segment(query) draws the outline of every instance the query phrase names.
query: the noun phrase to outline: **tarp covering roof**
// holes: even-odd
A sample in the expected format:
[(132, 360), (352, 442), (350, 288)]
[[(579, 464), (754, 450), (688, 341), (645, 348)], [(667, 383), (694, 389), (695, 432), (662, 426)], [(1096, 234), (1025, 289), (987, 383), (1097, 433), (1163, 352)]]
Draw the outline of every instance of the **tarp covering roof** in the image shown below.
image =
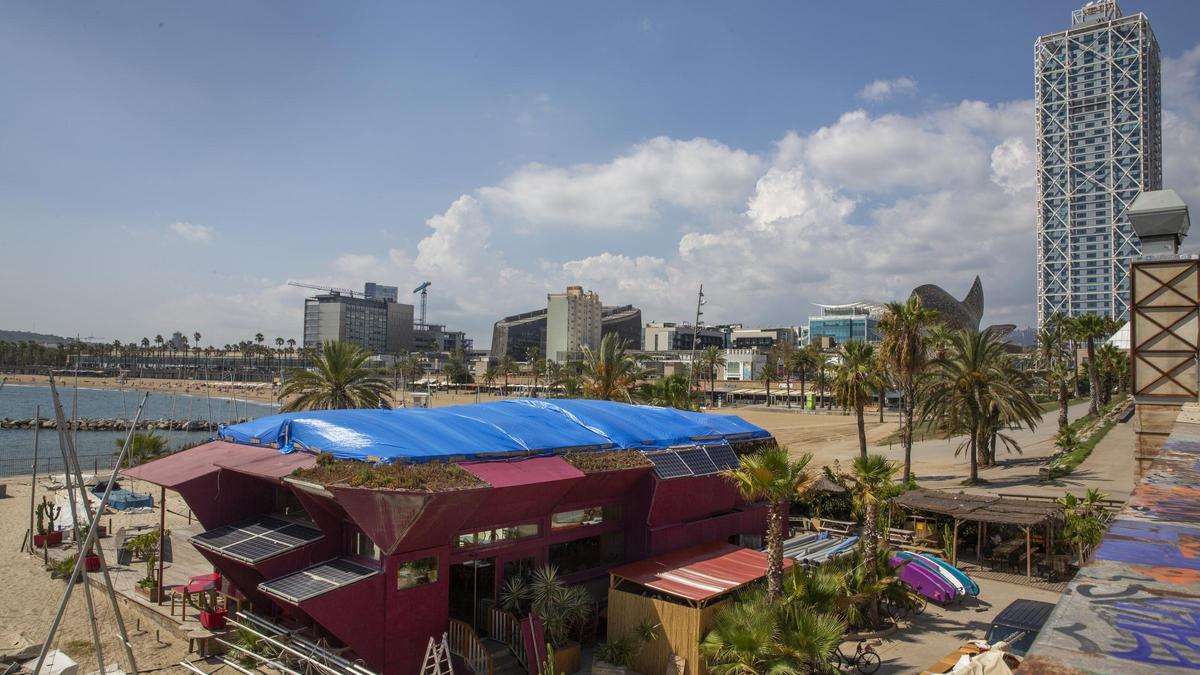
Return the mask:
[(287, 452), (298, 450), (330, 453), (340, 458), (387, 462), (485, 458), (491, 456), (542, 454), (555, 450), (578, 449), (658, 449), (675, 445), (768, 438), (770, 433), (735, 416), (691, 412), (674, 409), (591, 400), (514, 399), (487, 403), (422, 409), (311, 411), (274, 415), (220, 429), (219, 438), (241, 444), (273, 446)]
[[(765, 553), (720, 542), (714, 542), (667, 553), (656, 557), (632, 563), (610, 570), (613, 577), (633, 582), (689, 601), (702, 602), (737, 589), (766, 576), (767, 558)], [(790, 567), (793, 561), (784, 559), (784, 567)]]
[(1028, 526), (1041, 524), (1048, 520), (1061, 518), (1063, 511), (1061, 506), (1051, 501), (1035, 501), (982, 494), (951, 493), (936, 490), (920, 489), (913, 490), (893, 498), (893, 504), (910, 509), (950, 516), (960, 520)]

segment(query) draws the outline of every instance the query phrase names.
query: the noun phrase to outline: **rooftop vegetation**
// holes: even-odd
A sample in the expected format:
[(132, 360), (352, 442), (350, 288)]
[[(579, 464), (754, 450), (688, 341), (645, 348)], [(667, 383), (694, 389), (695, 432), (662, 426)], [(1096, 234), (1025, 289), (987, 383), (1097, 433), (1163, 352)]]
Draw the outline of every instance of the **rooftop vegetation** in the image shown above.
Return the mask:
[(648, 467), (653, 465), (640, 451), (632, 450), (615, 450), (610, 451), (575, 452), (562, 455), (563, 460), (585, 473), (591, 473)]
[(345, 485), (353, 487), (433, 492), (486, 487), (486, 483), (456, 464), (440, 462), (431, 462), (416, 464), (395, 463), (378, 465), (356, 460), (342, 460), (327, 458), (324, 454), (313, 467), (294, 471), (292, 475), (299, 479), (323, 485)]

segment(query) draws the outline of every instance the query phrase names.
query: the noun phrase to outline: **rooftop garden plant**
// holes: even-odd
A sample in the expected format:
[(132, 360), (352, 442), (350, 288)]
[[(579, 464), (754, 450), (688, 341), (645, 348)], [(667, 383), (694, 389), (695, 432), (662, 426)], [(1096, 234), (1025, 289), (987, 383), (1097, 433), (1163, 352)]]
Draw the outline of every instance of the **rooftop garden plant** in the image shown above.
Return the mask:
[(640, 451), (632, 450), (612, 450), (608, 451), (574, 452), (562, 455), (562, 459), (584, 473), (591, 473), (648, 467), (653, 465)]
[(444, 491), (485, 487), (486, 483), (456, 464), (443, 462), (378, 464), (355, 460), (337, 460), (321, 455), (314, 467), (294, 471), (293, 476), (301, 480), (324, 485), (347, 485), (353, 487), (419, 491)]

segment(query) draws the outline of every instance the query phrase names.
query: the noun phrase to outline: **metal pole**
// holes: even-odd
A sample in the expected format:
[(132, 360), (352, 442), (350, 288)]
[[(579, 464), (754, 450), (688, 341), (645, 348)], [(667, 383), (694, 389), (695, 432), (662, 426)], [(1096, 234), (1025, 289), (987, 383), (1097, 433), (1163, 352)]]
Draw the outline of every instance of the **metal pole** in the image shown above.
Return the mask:
[(159, 591), (158, 595), (159, 599), (157, 605), (163, 604), (164, 573), (165, 531), (166, 499), (166, 489), (163, 485), (160, 489), (160, 509), (158, 565), (158, 582)]
[(35, 515), (35, 500), (36, 488), (37, 466), (39, 450), (40, 408), (40, 404), (35, 407), (35, 419), (33, 449), (33, 461), (31, 481), (31, 486), (29, 520), (29, 549), (30, 555), (36, 555), (33, 543)]
[(702, 313), (701, 308), (703, 304), (703, 284), (700, 284), (697, 302), (695, 322), (693, 326), (693, 342), (691, 352), (691, 366), (689, 370), (689, 376), (688, 395), (690, 397), (695, 377), (696, 363), (696, 354), (698, 343), (699, 320)]
[[(84, 561), (84, 557), (79, 555), (56, 614), (33, 671), (40, 672), (51, 643), (64, 614), (72, 592), (75, 579), (79, 577)], [(129, 660), (132, 675), (138, 675), (136, 663), (103, 556), (102, 551), (99, 556), (107, 590), (113, 609), (119, 633)], [(98, 508), (98, 513), (105, 507), (111, 494), (116, 476), (127, 454), (137, 422), (141, 417), (149, 393), (143, 397), (106, 486)], [(94, 543), (98, 531), (99, 517), (93, 519), (85, 539), (79, 550), (89, 550)], [(56, 389), (51, 376), (51, 387), (55, 405), (56, 418), (59, 422), (60, 442), (68, 437), (62, 430), (63, 416)], [(96, 635), (96, 646), (99, 653), (101, 643)], [(90, 598), (89, 588), (85, 585), (85, 597)], [(96, 625), (93, 618), (93, 630)], [(79, 522), (76, 518), (76, 529)]]
[[(70, 461), (67, 450), (70, 435), (66, 428), (66, 424), (52, 374), (49, 380), (51, 387), (56, 419), (56, 426), (64, 470), (64, 482), (73, 523), (73, 532), (77, 550), (76, 561), (72, 575), (68, 580), (63, 602), (62, 611), (71, 592), (77, 575), (86, 558), (79, 530), (79, 518), (70, 467)], [(90, 587), (85, 581), (84, 593), (89, 624), (93, 638), (100, 673), (107, 673), (105, 664), (102, 645), (96, 620), (95, 609)], [(52, 630), (42, 648), (42, 654), (46, 653), (58, 622), (57, 617)], [(40, 655), (34, 672), (40, 674), (44, 656)]]

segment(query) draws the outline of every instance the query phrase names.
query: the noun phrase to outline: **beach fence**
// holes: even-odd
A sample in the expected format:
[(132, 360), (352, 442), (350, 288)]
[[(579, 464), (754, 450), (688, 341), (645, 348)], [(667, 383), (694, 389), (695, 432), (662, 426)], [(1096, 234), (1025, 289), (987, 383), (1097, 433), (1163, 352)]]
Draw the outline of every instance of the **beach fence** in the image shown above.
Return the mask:
[[(0, 477), (29, 476), (33, 469), (33, 458), (29, 455), (10, 456), (0, 455)], [(45, 447), (39, 455), (37, 465), (37, 474), (41, 476), (64, 473), (64, 469), (61, 456), (56, 445), (52, 447)], [(81, 470), (95, 472), (103, 470), (111, 470), (116, 458), (112, 451), (103, 453), (79, 454), (79, 462)]]

